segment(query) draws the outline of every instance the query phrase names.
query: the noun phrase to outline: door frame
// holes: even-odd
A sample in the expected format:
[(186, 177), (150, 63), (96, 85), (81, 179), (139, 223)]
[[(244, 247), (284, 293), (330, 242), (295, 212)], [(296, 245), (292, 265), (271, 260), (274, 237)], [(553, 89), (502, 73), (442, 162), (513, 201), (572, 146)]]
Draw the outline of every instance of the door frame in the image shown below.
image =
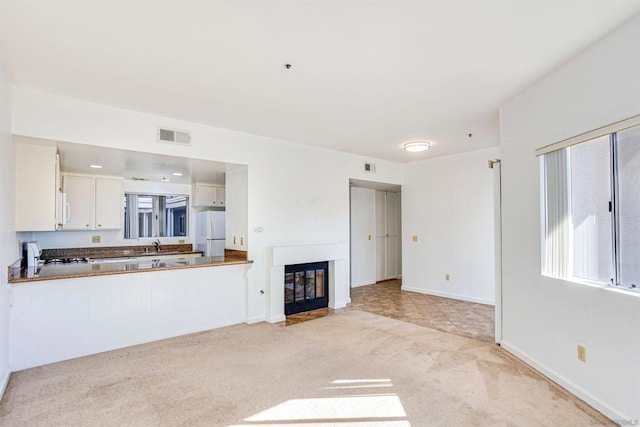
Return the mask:
[(377, 283), (376, 274), (377, 276), (376, 267), (377, 245), (375, 229), (375, 191), (393, 192), (398, 193), (399, 201), (397, 208), (398, 222), (398, 263), (397, 270), (399, 279), (402, 275), (402, 208), (401, 204), (402, 196), (402, 186), (399, 184), (394, 184), (370, 181), (352, 178), (349, 181), (349, 236), (349, 249), (350, 253), (349, 268), (349, 280), (350, 288), (353, 287), (352, 276), (352, 252), (354, 249), (352, 239), (352, 234), (351, 223), (352, 219), (351, 192), (351, 188), (354, 187), (369, 189), (374, 191), (374, 223), (371, 232), (374, 248), (374, 254), (372, 266), (372, 284)]
[(494, 243), (495, 253), (494, 255), (495, 263), (495, 343), (500, 344), (502, 340), (502, 282), (502, 197), (501, 174), (501, 162), (499, 158), (495, 160), (489, 160), (489, 166), (493, 169), (494, 207)]

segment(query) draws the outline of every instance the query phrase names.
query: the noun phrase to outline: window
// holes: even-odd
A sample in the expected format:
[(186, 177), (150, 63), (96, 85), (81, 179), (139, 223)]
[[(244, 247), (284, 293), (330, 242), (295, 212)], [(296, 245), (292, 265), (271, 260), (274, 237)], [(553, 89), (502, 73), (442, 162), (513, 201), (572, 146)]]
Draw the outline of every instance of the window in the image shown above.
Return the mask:
[(188, 196), (180, 195), (155, 195), (126, 193), (124, 204), (125, 220), (124, 235), (125, 239), (187, 236), (187, 216)]
[(542, 252), (543, 274), (561, 278), (578, 279), (636, 289), (640, 284), (640, 125), (553, 150), (549, 150), (541, 156), (542, 229), (543, 239)]

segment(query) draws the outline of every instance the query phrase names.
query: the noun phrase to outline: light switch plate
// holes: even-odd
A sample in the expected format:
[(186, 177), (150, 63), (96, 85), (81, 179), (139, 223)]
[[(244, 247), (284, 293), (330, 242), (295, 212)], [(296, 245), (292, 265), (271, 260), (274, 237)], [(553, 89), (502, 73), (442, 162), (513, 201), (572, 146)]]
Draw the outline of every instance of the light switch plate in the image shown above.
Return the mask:
[(418, 236), (417, 235), (413, 235), (412, 237), (412, 241), (415, 242), (419, 241), (418, 240)]

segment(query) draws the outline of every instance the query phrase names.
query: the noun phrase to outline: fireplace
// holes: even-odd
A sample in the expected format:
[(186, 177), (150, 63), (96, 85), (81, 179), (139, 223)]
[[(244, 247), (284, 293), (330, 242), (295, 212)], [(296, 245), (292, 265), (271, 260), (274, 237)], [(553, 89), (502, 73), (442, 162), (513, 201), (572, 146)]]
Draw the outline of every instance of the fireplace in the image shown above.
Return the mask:
[[(321, 260), (327, 260), (328, 268), (324, 277), (328, 284), (326, 295), (328, 299), (328, 307), (335, 309), (345, 307), (350, 301), (348, 277), (349, 273), (347, 261), (349, 252), (347, 243), (318, 243), (314, 244), (273, 246), (268, 249), (266, 259), (268, 270), (266, 291), (267, 303), (266, 320), (272, 323), (286, 321), (285, 310), (285, 266), (309, 263), (315, 263)], [(247, 323), (255, 323), (265, 320), (264, 316), (257, 316), (247, 318)]]
[(289, 315), (321, 308), (328, 307), (328, 295), (329, 291), (328, 282), (328, 262), (323, 262), (309, 263), (289, 265), (285, 266), (284, 288), (285, 308), (285, 315)]

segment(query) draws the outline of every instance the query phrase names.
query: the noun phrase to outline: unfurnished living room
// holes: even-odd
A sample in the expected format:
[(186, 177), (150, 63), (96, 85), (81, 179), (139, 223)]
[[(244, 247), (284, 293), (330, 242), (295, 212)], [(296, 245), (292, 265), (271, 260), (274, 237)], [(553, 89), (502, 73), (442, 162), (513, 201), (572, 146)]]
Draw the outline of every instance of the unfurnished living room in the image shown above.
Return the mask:
[(176, 425), (243, 426), (640, 425), (640, 73), (640, 0), (294, 1), (0, 0), (0, 259), (8, 272), (0, 288), (0, 426)]

